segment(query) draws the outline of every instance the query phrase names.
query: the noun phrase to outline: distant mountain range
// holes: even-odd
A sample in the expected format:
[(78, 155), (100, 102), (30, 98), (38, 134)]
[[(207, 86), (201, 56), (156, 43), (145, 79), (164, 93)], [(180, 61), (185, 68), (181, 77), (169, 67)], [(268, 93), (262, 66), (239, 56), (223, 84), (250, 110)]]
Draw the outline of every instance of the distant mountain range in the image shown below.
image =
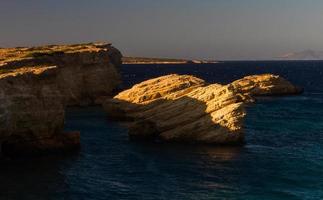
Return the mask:
[(305, 50), (305, 51), (290, 53), (288, 53), (278, 57), (279, 59), (290, 60), (323, 60), (323, 51), (317, 51), (309, 50)]

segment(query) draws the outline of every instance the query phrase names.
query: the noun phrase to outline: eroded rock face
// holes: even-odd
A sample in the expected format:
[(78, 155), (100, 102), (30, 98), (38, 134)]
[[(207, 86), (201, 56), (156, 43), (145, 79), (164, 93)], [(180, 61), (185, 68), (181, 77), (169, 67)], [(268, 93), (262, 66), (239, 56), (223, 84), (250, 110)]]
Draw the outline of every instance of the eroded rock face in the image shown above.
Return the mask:
[(63, 133), (65, 111), (65, 107), (72, 105), (79, 106), (99, 103), (105, 98), (111, 96), (120, 83), (120, 77), (118, 72), (118, 68), (121, 63), (121, 55), (119, 51), (113, 47), (107, 44), (86, 44), (82, 45), (56, 46), (50, 46), (31, 48), (0, 49), (0, 141), (2, 152), (9, 155), (19, 153), (32, 153), (56, 150), (73, 149), (80, 146), (79, 134), (74, 132), (69, 134)]
[(238, 90), (242, 93), (247, 93), (252, 95), (253, 96), (268, 96), (297, 94), (302, 93), (302, 88), (297, 87), (292, 84), (283, 78), (277, 75), (267, 74), (262, 74), (264, 75), (259, 75), (247, 76), (232, 83), (230, 84), (232, 85)]
[(278, 76), (266, 74), (262, 75), (249, 76), (227, 85), (213, 84), (207, 84), (202, 80), (192, 76), (174, 74), (145, 81), (136, 85), (132, 88), (120, 93), (112, 99), (105, 101), (103, 105), (110, 117), (120, 120), (128, 120), (129, 132), (129, 136), (134, 139), (157, 140), (169, 142), (203, 143), (212, 144), (241, 144), (244, 140), (243, 121), (246, 114), (245, 105), (254, 101), (253, 97), (263, 95), (280, 95), (295, 94), (301, 92), (301, 90), (282, 78)]

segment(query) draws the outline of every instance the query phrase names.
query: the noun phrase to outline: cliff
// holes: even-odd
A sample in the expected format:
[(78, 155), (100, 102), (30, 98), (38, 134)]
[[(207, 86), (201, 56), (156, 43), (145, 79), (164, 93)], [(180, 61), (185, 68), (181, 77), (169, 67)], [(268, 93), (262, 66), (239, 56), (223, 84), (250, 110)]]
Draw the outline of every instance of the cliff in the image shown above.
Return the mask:
[(63, 133), (65, 106), (82, 106), (100, 103), (104, 99), (111, 96), (120, 83), (120, 79), (118, 68), (121, 63), (121, 53), (109, 44), (79, 44), (77, 45), (53, 45), (40, 47), (0, 49), (0, 142), (2, 154), (9, 155), (37, 153), (78, 148), (80, 144), (79, 132)]
[(213, 84), (209, 84), (202, 80), (193, 76), (173, 74), (145, 81), (132, 87), (131, 89), (121, 92), (112, 99), (105, 101), (103, 105), (111, 118), (123, 121), (125, 121), (129, 129), (129, 136), (134, 139), (153, 140), (168, 142), (202, 143), (213, 144), (241, 144), (244, 140), (243, 121), (246, 114), (245, 107), (248, 104), (254, 102), (254, 97), (266, 95), (280, 95), (297, 94), (303, 91), (281, 77), (269, 74), (250, 76), (244, 78), (227, 85)]

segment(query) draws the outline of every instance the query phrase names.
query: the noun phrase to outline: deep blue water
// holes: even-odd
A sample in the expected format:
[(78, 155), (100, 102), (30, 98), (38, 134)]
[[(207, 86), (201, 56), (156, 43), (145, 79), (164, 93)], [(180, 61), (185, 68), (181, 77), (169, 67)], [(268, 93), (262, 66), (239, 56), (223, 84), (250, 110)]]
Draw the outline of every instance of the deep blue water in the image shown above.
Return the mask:
[(95, 107), (82, 109), (70, 108), (67, 113), (66, 130), (81, 130), (82, 150), (76, 154), (60, 156), (51, 156), (30, 160), (15, 160), (0, 164), (0, 199), (181, 199), (185, 200), (220, 199), (323, 199), (323, 61), (293, 62), (266, 62), (227, 62), (216, 64), (192, 65), (154, 65), (150, 66), (136, 65), (123, 66), (121, 70), (124, 78), (124, 88), (148, 78), (171, 73), (193, 74), (212, 82), (226, 83), (249, 74), (270, 73), (279, 74), (296, 84), (305, 88), (305, 93), (300, 96), (273, 98), (262, 98), (254, 105), (248, 108), (246, 123), (246, 145), (242, 147), (220, 147), (158, 144), (132, 142), (128, 140), (126, 129), (115, 122), (108, 121), (101, 108)]

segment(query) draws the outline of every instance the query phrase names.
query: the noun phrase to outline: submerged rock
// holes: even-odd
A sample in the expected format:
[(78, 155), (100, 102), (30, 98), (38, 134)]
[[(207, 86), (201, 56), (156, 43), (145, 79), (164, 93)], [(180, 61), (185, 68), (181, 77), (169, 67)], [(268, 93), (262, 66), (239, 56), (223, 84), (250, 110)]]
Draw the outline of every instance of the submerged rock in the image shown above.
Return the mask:
[(79, 134), (72, 133), (67, 135), (63, 130), (65, 111), (65, 106), (81, 106), (99, 103), (104, 99), (113, 95), (114, 91), (120, 83), (120, 77), (118, 72), (118, 68), (121, 63), (121, 53), (109, 44), (80, 44), (78, 45), (57, 45), (29, 48), (22, 48), (0, 49), (0, 143), (3, 154), (16, 154), (28, 152), (36, 152), (56, 150), (73, 149), (80, 145)]
[(213, 84), (207, 84), (202, 80), (193, 76), (173, 74), (149, 80), (136, 85), (130, 89), (122, 92), (117, 95), (112, 99), (107, 100), (102, 104), (111, 118), (128, 121), (129, 133), (130, 138), (134, 139), (157, 140), (169, 142), (203, 143), (212, 144), (240, 144), (244, 142), (243, 120), (246, 114), (245, 107), (248, 103), (254, 102), (254, 97), (265, 95), (280, 95), (299, 94), (301, 90), (282, 78), (278, 76), (268, 74), (249, 76), (227, 85)]

